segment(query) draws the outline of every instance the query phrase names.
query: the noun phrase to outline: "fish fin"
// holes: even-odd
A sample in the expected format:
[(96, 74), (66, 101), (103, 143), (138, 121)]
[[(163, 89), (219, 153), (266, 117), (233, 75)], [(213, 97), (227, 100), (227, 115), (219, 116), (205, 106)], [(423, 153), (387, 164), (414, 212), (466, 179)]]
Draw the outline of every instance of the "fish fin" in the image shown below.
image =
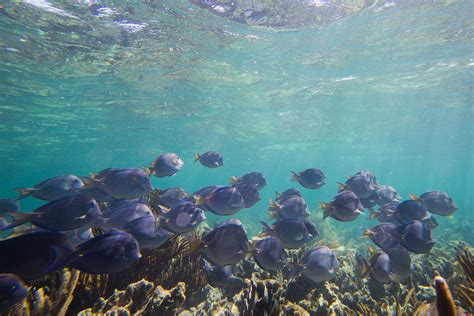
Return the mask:
[(373, 231), (369, 229), (364, 229), (363, 232), (363, 237), (366, 238), (370, 238), (370, 237), (373, 233)]
[(145, 172), (148, 177), (152, 175), (154, 171), (152, 167), (142, 167), (143, 171)]
[(353, 212), (360, 214), (364, 214), (364, 212), (358, 209), (357, 209)]
[(288, 263), (288, 264), (290, 267), (291, 271), (290, 278), (290, 282), (294, 281), (296, 278), (301, 272), (304, 268), (305, 267), (297, 263)]
[(203, 241), (197, 238), (193, 237), (189, 237), (189, 243), (190, 241), (189, 249), (189, 253), (193, 253), (197, 252), (201, 249), (205, 247), (205, 245)]
[(332, 211), (333, 211), (332, 206), (328, 203), (320, 202), (320, 207), (323, 211), (323, 219), (324, 219), (331, 215)]
[(379, 216), (381, 213), (377, 211), (376, 211), (372, 208), (368, 208), (369, 212), (370, 212), (369, 219), (372, 220), (378, 217), (379, 217)]
[(277, 212), (273, 210), (269, 210), (268, 213), (269, 218), (272, 219), (276, 219), (278, 217), (278, 213)]
[(272, 229), (266, 222), (262, 221), (259, 222), (262, 224), (264, 231), (271, 231)]
[(270, 205), (269, 210), (279, 209), (280, 207), (280, 205), (271, 199), (269, 201)]
[(408, 194), (411, 199), (415, 201), (420, 201), (420, 198), (417, 196), (413, 194)]
[(15, 199), (18, 200), (19, 200), (31, 195), (32, 193), (33, 192), (39, 190), (35, 188), (15, 188), (16, 191), (19, 192), (19, 196)]
[(351, 179), (353, 177), (349, 175), (344, 176), (348, 179)]
[(275, 196), (276, 194), (275, 200), (278, 200), (281, 196), (281, 194), (280, 193), (275, 191)]
[(367, 277), (371, 269), (370, 265), (366, 258), (361, 255), (357, 253), (356, 255), (356, 259), (358, 256), (362, 265), (362, 269), (361, 273), (358, 277), (361, 279), (363, 279)]
[(198, 153), (195, 154), (194, 162), (199, 161), (201, 159), (201, 155)]
[(373, 257), (376, 253), (376, 250), (372, 247), (368, 247), (367, 252), (369, 257)]
[(231, 184), (235, 184), (237, 182), (238, 178), (234, 176), (231, 176), (229, 179), (229, 183)]
[(0, 228), (0, 231), (4, 231), (24, 224), (30, 222), (32, 218), (38, 217), (43, 214), (39, 213), (29, 213), (13, 212), (6, 215), (13, 217), (13, 222), (12, 222), (6, 226)]
[(48, 273), (51, 273), (62, 267), (64, 265), (64, 261), (68, 261), (74, 257), (74, 254), (66, 252), (65, 249), (52, 245), (48, 248), (52, 259), (50, 265), (48, 268)]
[(87, 188), (97, 187), (97, 185), (101, 184), (101, 181), (96, 179), (92, 177), (88, 177), (82, 176), (84, 177), (79, 177), (83, 182), (84, 183), (84, 187)]
[(291, 181), (297, 181), (299, 179), (299, 175), (293, 171), (291, 171)]
[(343, 183), (337, 182), (338, 189), (342, 191), (347, 189), (347, 185)]

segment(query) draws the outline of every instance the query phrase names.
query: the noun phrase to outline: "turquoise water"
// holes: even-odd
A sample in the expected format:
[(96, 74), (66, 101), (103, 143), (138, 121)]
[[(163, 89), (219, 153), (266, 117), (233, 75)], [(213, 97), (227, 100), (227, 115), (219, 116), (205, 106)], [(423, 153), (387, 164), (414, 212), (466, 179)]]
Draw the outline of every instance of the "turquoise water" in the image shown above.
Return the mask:
[[(270, 183), (261, 191), (262, 199), (255, 207), (237, 213), (252, 236), (260, 231), (259, 220), (267, 220), (268, 199), (274, 197), (274, 192), (293, 187), (300, 189), (311, 208), (316, 226), (322, 221), (319, 201), (329, 201), (337, 191), (336, 183), (361, 169), (374, 170), (380, 183), (395, 186), (404, 198), (430, 190), (444, 190), (453, 197), (460, 209), (450, 218), (438, 218), (441, 227), (433, 233), (435, 238), (445, 230), (455, 230), (461, 223), (472, 226), (474, 129), (473, 94), (473, 5), (471, 1), (390, 1), (375, 1), (361, 11), (327, 24), (294, 29), (248, 26), (213, 14), (186, 1), (135, 2), (119, 1), (100, 2), (109, 9), (99, 12), (88, 1), (3, 1), (0, 18), (0, 197), (16, 197), (12, 188), (31, 186), (46, 178), (63, 174), (85, 175), (109, 167), (147, 166), (161, 153), (176, 152), (185, 160), (185, 167), (174, 177), (152, 180), (155, 187), (181, 186), (190, 192), (207, 185), (226, 184), (229, 177), (252, 171), (261, 171)], [(327, 176), (326, 185), (318, 190), (307, 190), (290, 181), (290, 170), (299, 171), (312, 167), (320, 168)], [(360, 243), (367, 243), (359, 233), (371, 225), (364, 214), (351, 224), (329, 220), (343, 239), (360, 238)], [(208, 169), (193, 162), (194, 153), (217, 149), (224, 157), (224, 168)], [(22, 209), (27, 211), (40, 204), (32, 199), (22, 200)], [(473, 234), (460, 237), (473, 244)], [(223, 218), (209, 215), (210, 224)]]
[[(318, 203), (330, 201), (337, 191), (337, 184), (361, 169), (373, 170), (380, 184), (393, 185), (404, 198), (432, 190), (447, 191), (459, 208), (451, 217), (436, 217), (441, 226), (432, 231), (437, 243), (430, 255), (412, 255), (417, 300), (431, 301), (435, 293), (427, 294), (434, 269), (444, 272), (458, 299), (459, 265), (452, 265), (455, 241), (474, 245), (472, 208), (474, 204), (474, 113), (473, 102), (474, 32), (474, 6), (472, 1), (351, 0), (313, 1), (257, 1), (237, 0), (237, 10), (229, 16), (194, 4), (199, 0), (129, 1), (78, 0), (74, 1), (19, 0), (0, 2), (0, 198), (15, 198), (15, 187), (29, 187), (53, 176), (67, 174), (85, 175), (110, 167), (146, 167), (160, 154), (176, 152), (185, 162), (183, 169), (171, 178), (152, 178), (154, 188), (182, 187), (190, 193), (208, 185), (227, 185), (229, 177), (255, 171), (263, 172), (269, 184), (259, 192), (263, 199), (250, 209), (244, 209), (234, 216), (242, 220), (250, 238), (261, 232), (260, 220), (268, 222), (268, 200), (283, 190), (293, 187), (301, 191), (311, 210), (310, 218), (322, 233), (313, 243), (338, 243), (346, 248), (339, 253), (345, 272), (339, 274), (340, 297), (354, 294), (355, 302), (345, 304), (353, 309), (361, 303), (371, 306), (383, 296), (387, 305), (395, 306), (394, 297), (404, 297), (407, 284), (399, 291), (391, 282), (389, 290), (380, 295), (366, 282), (353, 289), (353, 265), (347, 257), (355, 252), (364, 253), (373, 244), (362, 236), (362, 230), (374, 225), (367, 212), (351, 222), (339, 222), (331, 218), (324, 220)], [(326, 185), (317, 190), (309, 190), (290, 180), (290, 172), (319, 167), (326, 175)], [(225, 159), (223, 168), (209, 169), (193, 162), (195, 153), (217, 149)], [(244, 6), (275, 7), (255, 16), (248, 14), (244, 24), (237, 14)], [(89, 293), (77, 288), (70, 312), (89, 308), (79, 304)], [(31, 211), (44, 202), (29, 197), (21, 201), (22, 211)], [(127, 271), (115, 279), (111, 276), (107, 296), (112, 293), (120, 278), (134, 282), (140, 279), (126, 278)], [(150, 281), (174, 286), (176, 278), (161, 275)], [(206, 214), (209, 227), (228, 217)], [(200, 261), (191, 255), (192, 272), (201, 273)], [(197, 290), (186, 303), (187, 309), (200, 299)], [(287, 294), (289, 281), (277, 275)], [(310, 301), (320, 302), (317, 286)], [(195, 290), (203, 286), (197, 281), (186, 285)], [(183, 273), (185, 281), (199, 279)], [(129, 272), (134, 278), (143, 270)], [(169, 265), (181, 271), (175, 262)]]
[[(30, 186), (45, 178), (68, 173), (84, 175), (108, 167), (145, 166), (163, 152), (176, 152), (185, 160), (185, 168), (174, 177), (153, 180), (156, 187), (181, 186), (190, 191), (206, 185), (227, 183), (227, 177), (251, 171), (262, 171), (270, 183), (262, 192), (262, 201), (253, 208), (238, 214), (245, 219), (266, 219), (267, 200), (273, 193), (296, 185), (290, 182), (290, 172), (316, 166), (326, 172), (328, 184), (318, 191), (303, 190), (304, 196), (314, 209), (319, 201), (328, 201), (336, 191), (335, 182), (363, 168), (374, 170), (380, 182), (393, 185), (404, 195), (438, 189), (450, 192), (460, 208), (455, 217), (469, 217), (473, 204), (473, 105), (472, 101), (473, 49), (472, 3), (468, 1), (399, 1), (392, 7), (377, 3), (353, 15), (324, 26), (290, 30), (246, 26), (212, 14), (185, 1), (162, 1), (155, 7), (118, 1), (103, 3), (117, 14), (101, 16), (86, 3), (31, 1), (4, 2), (0, 19), (1, 38), (0, 81), (0, 193), (2, 197), (15, 197), (14, 187)], [(225, 168), (210, 170), (192, 162), (195, 151), (220, 150), (224, 157)], [(114, 20), (119, 13), (142, 30), (130, 34)], [(33, 201), (25, 201), (24, 210), (33, 207)], [(354, 224), (333, 223), (343, 228)]]

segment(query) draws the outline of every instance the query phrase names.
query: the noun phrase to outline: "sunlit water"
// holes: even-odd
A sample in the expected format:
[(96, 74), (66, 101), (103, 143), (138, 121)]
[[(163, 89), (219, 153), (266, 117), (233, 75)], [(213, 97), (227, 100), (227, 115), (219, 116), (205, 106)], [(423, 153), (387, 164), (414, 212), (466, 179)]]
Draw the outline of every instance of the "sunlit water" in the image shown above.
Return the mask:
[[(260, 232), (259, 220), (267, 220), (268, 199), (274, 197), (274, 192), (293, 187), (301, 189), (312, 210), (312, 218), (318, 227), (323, 219), (318, 202), (330, 200), (337, 190), (336, 183), (361, 169), (374, 170), (380, 183), (394, 185), (403, 196), (435, 189), (448, 191), (460, 208), (452, 218), (437, 218), (441, 226), (433, 236), (446, 235), (473, 243), (473, 235), (451, 233), (461, 225), (472, 225), (473, 177), (473, 5), (471, 1), (379, 1), (356, 13), (323, 26), (290, 30), (247, 26), (213, 14), (186, 1), (137, 2), (105, 1), (100, 9), (89, 1), (59, 1), (27, 0), (2, 2), (0, 20), (0, 196), (15, 197), (12, 188), (31, 186), (46, 178), (62, 174), (84, 175), (108, 167), (146, 166), (161, 153), (176, 152), (185, 160), (185, 167), (174, 177), (153, 180), (155, 187), (181, 186), (191, 192), (203, 186), (226, 183), (230, 176), (258, 170), (267, 177), (269, 185), (261, 191), (262, 201), (252, 208), (243, 210), (235, 216), (241, 218), (251, 236)], [(290, 181), (290, 170), (299, 171), (312, 167), (321, 168), (327, 175), (327, 184), (319, 190), (307, 190)], [(356, 244), (369, 244), (361, 235), (361, 230), (371, 225), (365, 214), (350, 224), (327, 219), (340, 234), (342, 241), (349, 239)], [(223, 154), (225, 167), (209, 170), (193, 162), (194, 153), (217, 149)], [(40, 204), (29, 198), (22, 203), (23, 210), (27, 211)], [(224, 218), (209, 215), (210, 224)]]

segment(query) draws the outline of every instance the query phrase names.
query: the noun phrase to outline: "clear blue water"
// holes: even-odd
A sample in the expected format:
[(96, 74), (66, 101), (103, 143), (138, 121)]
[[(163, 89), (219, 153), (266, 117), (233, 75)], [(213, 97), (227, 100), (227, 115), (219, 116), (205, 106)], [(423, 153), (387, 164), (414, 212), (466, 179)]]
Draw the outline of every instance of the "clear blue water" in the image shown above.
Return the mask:
[[(152, 180), (155, 187), (181, 186), (191, 192), (203, 186), (226, 183), (230, 176), (258, 170), (266, 176), (269, 185), (261, 191), (262, 202), (237, 214), (252, 235), (260, 231), (259, 220), (267, 220), (267, 201), (278, 191), (291, 187), (299, 188), (310, 205), (315, 224), (322, 222), (319, 201), (329, 201), (337, 191), (336, 183), (361, 169), (373, 170), (381, 183), (395, 186), (404, 198), (430, 190), (444, 190), (454, 198), (460, 210), (449, 218), (438, 218), (441, 227), (434, 232), (435, 238), (448, 230), (455, 231), (461, 223), (472, 225), (474, 129), (473, 92), (473, 5), (471, 1), (390, 1), (375, 1), (367, 8), (328, 24), (292, 30), (244, 25), (213, 14), (184, 0), (152, 2), (103, 1), (106, 11), (93, 10), (90, 1), (28, 1), (2, 2), (0, 20), (0, 197), (16, 197), (12, 188), (30, 186), (46, 178), (62, 174), (84, 175), (109, 167), (145, 166), (164, 152), (177, 152), (185, 162), (184, 168), (174, 177)], [(321, 168), (327, 175), (327, 184), (319, 190), (307, 190), (290, 181), (290, 170), (299, 171), (312, 167)], [(343, 239), (355, 239), (367, 244), (359, 232), (370, 225), (364, 215), (352, 223), (330, 222)], [(193, 162), (194, 153), (217, 149), (224, 157), (225, 167), (211, 170)], [(22, 201), (22, 209), (27, 211), (40, 204), (32, 199)], [(473, 234), (453, 236), (473, 243)], [(210, 223), (223, 219), (210, 215)]]

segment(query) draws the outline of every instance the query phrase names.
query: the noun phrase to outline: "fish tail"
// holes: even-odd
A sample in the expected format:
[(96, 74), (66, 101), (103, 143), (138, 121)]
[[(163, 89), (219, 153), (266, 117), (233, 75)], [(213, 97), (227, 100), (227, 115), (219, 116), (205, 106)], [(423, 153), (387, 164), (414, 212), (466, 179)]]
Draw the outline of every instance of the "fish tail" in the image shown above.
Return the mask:
[(142, 167), (143, 171), (145, 172), (148, 177), (154, 172), (154, 169), (151, 167)]
[(86, 176), (78, 177), (83, 181), (85, 189), (86, 188), (90, 188), (95, 187), (100, 183), (100, 181), (94, 178), (92, 174), (91, 177), (84, 177)]
[(293, 171), (291, 171), (291, 181), (297, 181), (299, 177), (299, 175)]
[(331, 215), (332, 211), (332, 207), (331, 204), (322, 202), (320, 202), (320, 207), (323, 211), (323, 219), (324, 219)]
[(288, 264), (290, 267), (291, 271), (290, 278), (290, 282), (295, 280), (296, 278), (301, 272), (303, 270), (303, 266), (297, 263), (288, 263)]
[(343, 183), (339, 182), (337, 182), (338, 189), (342, 191), (342, 190), (346, 190), (347, 189), (347, 185)]
[(198, 153), (195, 154), (194, 162), (199, 161), (201, 159), (201, 155)]
[(269, 210), (273, 210), (281, 208), (280, 207), (280, 205), (271, 199), (269, 201), (270, 205)]
[(0, 231), (4, 231), (22, 225), (31, 221), (31, 219), (38, 216), (38, 214), (33, 213), (29, 213), (11, 212), (13, 213), (8, 213), (7, 215), (12, 217), (13, 218), (13, 222), (5, 226), (1, 227), (0, 226)]
[(258, 236), (260, 237), (264, 237), (269, 235), (272, 229), (268, 224), (263, 221), (260, 221), (260, 223), (261, 223), (263, 227), (263, 232)]
[(278, 213), (276, 211), (269, 209), (268, 214), (268, 215), (270, 219), (274, 219), (277, 218)]
[(189, 243), (190, 241), (189, 248), (189, 253), (194, 253), (200, 250), (204, 246), (204, 242), (201, 240), (195, 237), (188, 237)]
[(411, 199), (415, 201), (420, 201), (420, 198), (417, 196), (413, 194), (408, 194)]
[(33, 192), (37, 190), (36, 188), (15, 188), (16, 191), (19, 192), (19, 196), (15, 199), (18, 200), (19, 200), (31, 195), (32, 193)]
[(238, 178), (234, 176), (231, 176), (229, 179), (229, 183), (231, 184), (235, 184), (237, 182)]
[(369, 212), (370, 212), (369, 219), (372, 220), (380, 216), (381, 213), (376, 211), (372, 208), (368, 208)]
[(364, 238), (368, 238), (372, 235), (372, 231), (369, 229), (364, 229), (363, 232), (363, 236)]

